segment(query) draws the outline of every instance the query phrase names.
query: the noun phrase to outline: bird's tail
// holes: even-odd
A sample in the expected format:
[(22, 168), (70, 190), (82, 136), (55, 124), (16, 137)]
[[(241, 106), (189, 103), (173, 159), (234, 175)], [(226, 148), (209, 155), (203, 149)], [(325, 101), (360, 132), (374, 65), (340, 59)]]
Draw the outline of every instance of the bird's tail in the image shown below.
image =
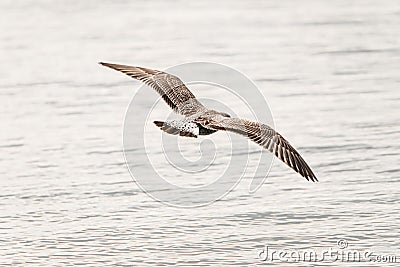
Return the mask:
[(165, 122), (158, 121), (154, 121), (154, 124), (160, 128), (163, 127), (164, 123)]
[[(171, 123), (159, 121), (154, 121), (154, 124), (158, 127), (163, 131), (169, 134), (176, 135), (184, 136), (188, 137), (192, 137), (197, 138), (197, 133), (196, 135), (193, 131), (189, 131), (192, 129), (185, 129), (184, 125), (171, 125)], [(198, 126), (194, 124), (193, 124), (196, 128)]]

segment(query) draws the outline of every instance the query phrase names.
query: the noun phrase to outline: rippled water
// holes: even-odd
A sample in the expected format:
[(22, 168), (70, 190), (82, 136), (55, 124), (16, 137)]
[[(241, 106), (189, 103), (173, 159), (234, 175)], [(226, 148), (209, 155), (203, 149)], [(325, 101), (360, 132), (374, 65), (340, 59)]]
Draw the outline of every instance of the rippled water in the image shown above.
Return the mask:
[[(59, 266), (76, 264), (95, 266), (134, 265), (170, 266), (241, 265), (273, 264), (259, 261), (258, 252), (266, 245), (279, 249), (324, 249), (335, 246), (338, 239), (346, 239), (351, 249), (370, 250), (377, 254), (400, 255), (400, 205), (399, 109), (400, 93), (400, 5), (398, 1), (250, 1), (151, 1), (7, 1), (0, 2), (1, 18), (0, 111), (3, 125), (0, 135), (1, 156), (0, 229), (0, 265)], [(247, 194), (248, 181), (242, 181), (233, 193), (212, 205), (193, 209), (176, 209), (155, 201), (143, 192), (133, 183), (125, 165), (122, 150), (122, 128), (126, 109), (139, 83), (96, 65), (101, 60), (161, 69), (184, 62), (197, 61), (219, 62), (239, 69), (255, 81), (269, 101), (277, 129), (303, 154), (318, 176), (320, 183), (310, 183), (276, 160), (266, 183), (253, 195)]]

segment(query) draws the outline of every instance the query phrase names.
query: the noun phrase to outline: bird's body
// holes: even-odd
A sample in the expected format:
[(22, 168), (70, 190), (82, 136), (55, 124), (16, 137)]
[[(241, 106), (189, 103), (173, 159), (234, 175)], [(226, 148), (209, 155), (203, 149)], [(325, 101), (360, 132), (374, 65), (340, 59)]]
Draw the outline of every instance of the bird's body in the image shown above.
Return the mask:
[(242, 135), (246, 137), (268, 150), (294, 170), (300, 174), (308, 180), (317, 181), (316, 177), (309, 166), (295, 149), (278, 133), (268, 125), (239, 118), (231, 118), (229, 114), (209, 109), (204, 106), (197, 100), (193, 94), (178, 77), (172, 75), (161, 71), (138, 67), (107, 63), (99, 63), (126, 74), (133, 78), (143, 82), (157, 91), (171, 108), (177, 113), (185, 117), (180, 120), (172, 120), (163, 122), (159, 121), (154, 122), (160, 129), (167, 133), (177, 135), (196, 138), (200, 135), (208, 135), (220, 131), (227, 131)]

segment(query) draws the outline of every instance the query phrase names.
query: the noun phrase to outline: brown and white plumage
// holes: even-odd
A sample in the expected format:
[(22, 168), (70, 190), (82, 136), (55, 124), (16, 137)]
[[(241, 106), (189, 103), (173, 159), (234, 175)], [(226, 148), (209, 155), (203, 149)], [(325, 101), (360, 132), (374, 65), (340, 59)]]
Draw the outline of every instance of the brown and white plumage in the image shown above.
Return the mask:
[(267, 125), (243, 119), (235, 118), (226, 118), (221, 121), (209, 124), (209, 126), (216, 129), (230, 131), (244, 136), (268, 150), (294, 170), (299, 173), (308, 180), (317, 181), (317, 179), (309, 166), (296, 150), (291, 146), (287, 140), (283, 138), (280, 134)]
[(197, 137), (197, 135), (206, 135), (211, 134), (219, 130), (223, 130), (242, 135), (268, 150), (290, 167), (308, 180), (314, 181), (318, 181), (311, 169), (305, 161), (295, 149), (277, 132), (267, 125), (243, 119), (235, 118), (230, 118), (229, 114), (208, 109), (201, 104), (179, 78), (173, 75), (160, 71), (140, 67), (136, 67), (109, 63), (99, 63), (126, 74), (133, 78), (143, 82), (157, 91), (171, 108), (177, 113), (185, 116), (184, 120), (178, 120), (163, 122), (153, 122), (164, 131), (171, 134), (190, 137)]
[(175, 110), (179, 114), (186, 116), (193, 115), (202, 109), (206, 109), (195, 97), (192, 93), (178, 77), (164, 72), (145, 68), (100, 62), (100, 64), (121, 72), (133, 78), (143, 82), (157, 91), (171, 108)]

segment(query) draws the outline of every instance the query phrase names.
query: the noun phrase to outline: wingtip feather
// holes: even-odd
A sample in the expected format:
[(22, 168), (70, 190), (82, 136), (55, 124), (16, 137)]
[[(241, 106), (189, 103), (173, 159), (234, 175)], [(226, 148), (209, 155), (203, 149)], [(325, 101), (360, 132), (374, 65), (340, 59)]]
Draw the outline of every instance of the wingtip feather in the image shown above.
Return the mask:
[(98, 62), (99, 65), (100, 63), (100, 65), (115, 69), (116, 66), (120, 66), (121, 65), (111, 63), (103, 62)]

